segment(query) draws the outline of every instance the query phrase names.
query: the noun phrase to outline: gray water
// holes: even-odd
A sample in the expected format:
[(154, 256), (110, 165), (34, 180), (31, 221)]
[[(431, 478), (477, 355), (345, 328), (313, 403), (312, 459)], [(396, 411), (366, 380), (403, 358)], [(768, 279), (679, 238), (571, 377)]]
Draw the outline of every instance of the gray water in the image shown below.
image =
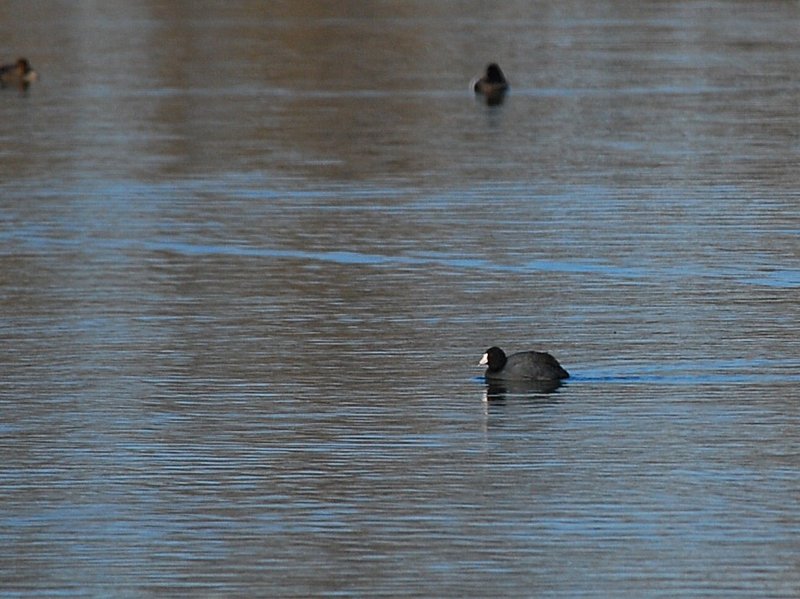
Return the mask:
[[(800, 169), (800, 6), (797, 2), (689, 2), (203, 2), (5, 3), (0, 8), (3, 62), (26, 55), (41, 76), (29, 89), (0, 89), (0, 584), (4, 596), (60, 596), (795, 597), (800, 595)], [(553, 394), (530, 388), (487, 389), (476, 361), (494, 343), (510, 351), (541, 348), (554, 354), (573, 376)], [(469, 91), (469, 81), (494, 59), (512, 83), (504, 103), (489, 107)]]

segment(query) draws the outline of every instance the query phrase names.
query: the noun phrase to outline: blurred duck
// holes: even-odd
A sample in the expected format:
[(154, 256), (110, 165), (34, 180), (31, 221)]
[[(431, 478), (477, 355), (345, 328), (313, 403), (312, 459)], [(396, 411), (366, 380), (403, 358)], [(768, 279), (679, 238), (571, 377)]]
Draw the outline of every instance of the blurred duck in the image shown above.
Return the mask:
[(34, 81), (38, 78), (38, 74), (32, 68), (28, 60), (24, 58), (20, 58), (13, 64), (0, 65), (0, 82), (3, 86), (8, 85), (27, 86), (30, 82)]
[(499, 66), (495, 63), (492, 63), (487, 66), (485, 74), (481, 77), (474, 81), (473, 88), (475, 93), (484, 95), (488, 104), (497, 104), (502, 102), (503, 97), (509, 88), (508, 82)]

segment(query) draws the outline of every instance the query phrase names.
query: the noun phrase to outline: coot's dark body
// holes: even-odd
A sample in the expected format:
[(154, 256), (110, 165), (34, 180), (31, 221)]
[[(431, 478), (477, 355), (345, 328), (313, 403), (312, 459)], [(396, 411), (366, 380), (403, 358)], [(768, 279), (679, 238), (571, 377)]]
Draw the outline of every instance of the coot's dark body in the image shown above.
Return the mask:
[(485, 376), (487, 380), (512, 381), (555, 381), (568, 378), (569, 374), (558, 362), (553, 356), (545, 352), (529, 351), (515, 353), (508, 356), (499, 347), (492, 347), (484, 354), (479, 365), (487, 365)]

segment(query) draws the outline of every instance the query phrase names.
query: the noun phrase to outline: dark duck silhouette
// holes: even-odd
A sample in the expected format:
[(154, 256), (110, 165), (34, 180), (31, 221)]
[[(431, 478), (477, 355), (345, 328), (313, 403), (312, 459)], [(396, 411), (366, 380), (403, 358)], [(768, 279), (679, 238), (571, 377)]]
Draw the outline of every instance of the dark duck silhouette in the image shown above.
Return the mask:
[(0, 65), (0, 83), (2, 86), (11, 85), (24, 88), (28, 86), (31, 82), (36, 80), (38, 76), (37, 72), (32, 68), (29, 62), (26, 58), (20, 58), (14, 63), (10, 64)]
[(487, 66), (485, 74), (473, 82), (473, 89), (476, 94), (480, 94), (485, 97), (487, 104), (494, 105), (502, 102), (505, 94), (509, 90), (509, 85), (500, 67), (496, 63), (492, 63)]

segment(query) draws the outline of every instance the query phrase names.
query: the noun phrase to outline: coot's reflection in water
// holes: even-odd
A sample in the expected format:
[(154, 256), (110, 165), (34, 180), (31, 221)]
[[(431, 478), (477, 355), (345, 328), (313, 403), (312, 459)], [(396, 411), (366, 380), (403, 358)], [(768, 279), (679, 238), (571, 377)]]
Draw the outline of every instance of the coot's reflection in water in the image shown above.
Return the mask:
[(509, 399), (513, 397), (522, 398), (533, 398), (540, 399), (544, 396), (550, 396), (556, 393), (563, 383), (559, 380), (527, 380), (499, 381), (486, 381), (485, 401), (496, 401)]

